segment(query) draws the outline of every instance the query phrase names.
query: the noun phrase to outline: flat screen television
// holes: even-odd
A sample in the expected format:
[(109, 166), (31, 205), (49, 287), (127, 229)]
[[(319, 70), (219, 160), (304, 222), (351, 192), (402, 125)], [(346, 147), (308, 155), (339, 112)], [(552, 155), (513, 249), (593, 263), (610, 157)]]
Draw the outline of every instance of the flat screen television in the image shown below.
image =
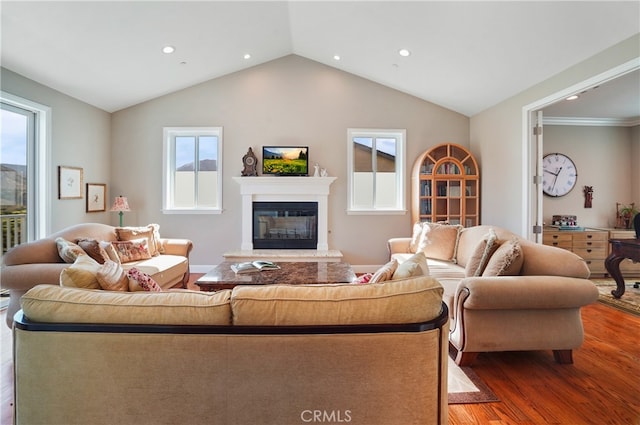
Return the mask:
[(298, 146), (263, 146), (262, 153), (263, 174), (267, 175), (290, 176), (308, 176), (308, 147)]

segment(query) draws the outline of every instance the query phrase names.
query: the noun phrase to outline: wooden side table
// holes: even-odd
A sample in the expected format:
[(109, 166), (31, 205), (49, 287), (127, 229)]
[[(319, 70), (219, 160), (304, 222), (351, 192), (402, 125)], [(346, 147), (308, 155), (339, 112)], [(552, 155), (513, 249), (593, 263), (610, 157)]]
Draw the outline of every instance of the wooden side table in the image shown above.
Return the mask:
[(640, 262), (640, 239), (610, 239), (611, 247), (611, 254), (605, 259), (605, 266), (609, 274), (613, 277), (616, 282), (617, 288), (611, 292), (615, 298), (619, 298), (625, 293), (625, 285), (624, 278), (620, 270), (620, 262), (625, 259), (630, 259), (636, 262)]

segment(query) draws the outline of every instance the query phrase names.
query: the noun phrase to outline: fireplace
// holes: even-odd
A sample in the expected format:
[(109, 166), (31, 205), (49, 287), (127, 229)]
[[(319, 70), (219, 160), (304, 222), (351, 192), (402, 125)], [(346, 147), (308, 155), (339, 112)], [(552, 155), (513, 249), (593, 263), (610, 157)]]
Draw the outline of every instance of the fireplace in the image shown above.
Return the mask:
[(253, 202), (253, 249), (317, 249), (317, 226), (318, 206), (317, 202)]
[[(258, 249), (254, 235), (254, 203), (278, 203), (315, 204), (316, 211), (315, 224), (311, 218), (296, 218), (293, 225), (294, 229), (287, 230), (287, 239), (283, 233), (278, 232), (278, 238), (294, 240), (299, 236), (303, 236), (302, 227), (310, 225), (315, 231), (315, 236), (309, 237), (312, 232), (298, 239), (315, 239), (315, 245), (306, 240), (306, 248), (290, 248), (304, 250), (312, 249), (324, 252), (328, 251), (328, 204), (329, 188), (336, 177), (276, 177), (262, 176), (258, 177), (247, 176), (233, 178), (240, 186), (240, 192), (242, 200), (242, 234), (241, 251), (248, 251)], [(271, 238), (261, 237), (259, 243), (267, 239), (277, 239), (275, 230)], [(262, 233), (258, 224), (258, 236)], [(263, 225), (263, 233), (267, 226)], [(297, 217), (307, 217), (305, 214)], [(303, 221), (307, 224), (299, 224)]]

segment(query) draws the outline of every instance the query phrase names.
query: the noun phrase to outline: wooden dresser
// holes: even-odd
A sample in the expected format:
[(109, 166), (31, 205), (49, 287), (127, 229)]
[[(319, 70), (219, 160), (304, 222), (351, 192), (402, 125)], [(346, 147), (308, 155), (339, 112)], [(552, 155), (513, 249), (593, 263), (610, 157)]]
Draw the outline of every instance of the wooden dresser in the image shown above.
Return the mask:
[(609, 231), (604, 229), (586, 228), (583, 230), (561, 230), (551, 227), (544, 227), (543, 242), (546, 245), (554, 246), (569, 250), (583, 258), (586, 262), (590, 270), (592, 275), (605, 275), (607, 272), (605, 268), (604, 262), (609, 253)]

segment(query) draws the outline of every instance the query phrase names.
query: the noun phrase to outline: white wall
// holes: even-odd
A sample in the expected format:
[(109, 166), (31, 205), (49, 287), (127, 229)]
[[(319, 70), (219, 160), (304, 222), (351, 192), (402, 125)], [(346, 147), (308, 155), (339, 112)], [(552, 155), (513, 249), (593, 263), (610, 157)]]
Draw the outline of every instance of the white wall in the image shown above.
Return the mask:
[[(231, 177), (239, 176), (242, 168), (241, 159), (251, 145), (257, 153), (262, 145), (309, 145), (310, 164), (317, 162), (338, 180), (332, 185), (329, 200), (329, 248), (343, 251), (346, 260), (355, 265), (381, 264), (387, 260), (386, 240), (391, 237), (410, 235), (411, 228), (410, 207), (407, 203), (407, 214), (398, 216), (355, 216), (346, 214), (347, 200), (347, 128), (407, 128), (407, 159), (406, 188), (410, 190), (410, 172), (414, 159), (430, 147), (446, 141), (451, 141), (468, 147), (469, 119), (465, 116), (392, 89), (298, 56), (292, 55), (232, 74), (117, 112), (113, 114), (112, 184), (115, 191), (127, 196), (133, 211), (125, 215), (125, 224), (159, 223), (162, 236), (184, 237), (194, 241), (192, 264), (211, 265), (221, 261), (223, 252), (239, 249), (241, 241), (241, 201), (238, 187)], [(224, 126), (223, 215), (162, 215), (161, 210), (161, 186), (162, 130), (164, 126)]]
[[(558, 152), (568, 155), (575, 162), (578, 173), (576, 187), (566, 195), (558, 198), (543, 196), (543, 212), (544, 221), (550, 224), (553, 215), (576, 215), (580, 226), (611, 227), (615, 226), (616, 202), (627, 204), (635, 201), (640, 206), (640, 198), (632, 198), (632, 164), (631, 160), (632, 144), (631, 138), (632, 128), (628, 127), (562, 126), (545, 125), (544, 130), (544, 154)], [(584, 197), (583, 188), (586, 185), (594, 188), (592, 208), (584, 208)], [(635, 187), (640, 183), (637, 179)]]
[[(523, 161), (526, 156), (523, 140), (523, 108), (530, 104), (639, 57), (640, 47), (640, 33), (578, 64), (507, 100), (472, 117), (470, 123), (470, 139), (471, 149), (481, 165), (482, 209), (482, 222), (486, 224), (494, 224), (502, 226), (525, 236), (529, 230), (524, 228), (522, 219), (528, 212), (523, 186), (530, 183), (533, 177), (527, 176), (524, 182), (522, 174)], [(535, 55), (532, 55), (532, 66), (535, 66)], [(598, 186), (598, 182), (594, 181), (593, 185)]]
[(107, 183), (107, 198), (111, 201), (110, 179), (111, 127), (111, 114), (80, 101), (5, 69), (1, 68), (1, 87), (3, 91), (50, 107), (52, 116), (50, 156), (48, 174), (48, 191), (51, 208), (44, 213), (50, 214), (50, 227), (45, 233), (52, 233), (74, 224), (85, 222), (106, 222), (116, 213), (102, 212), (86, 213), (86, 199), (62, 200), (57, 199), (58, 189), (57, 166), (63, 165), (83, 168), (84, 179), (83, 184), (83, 194), (86, 188), (85, 183)]

